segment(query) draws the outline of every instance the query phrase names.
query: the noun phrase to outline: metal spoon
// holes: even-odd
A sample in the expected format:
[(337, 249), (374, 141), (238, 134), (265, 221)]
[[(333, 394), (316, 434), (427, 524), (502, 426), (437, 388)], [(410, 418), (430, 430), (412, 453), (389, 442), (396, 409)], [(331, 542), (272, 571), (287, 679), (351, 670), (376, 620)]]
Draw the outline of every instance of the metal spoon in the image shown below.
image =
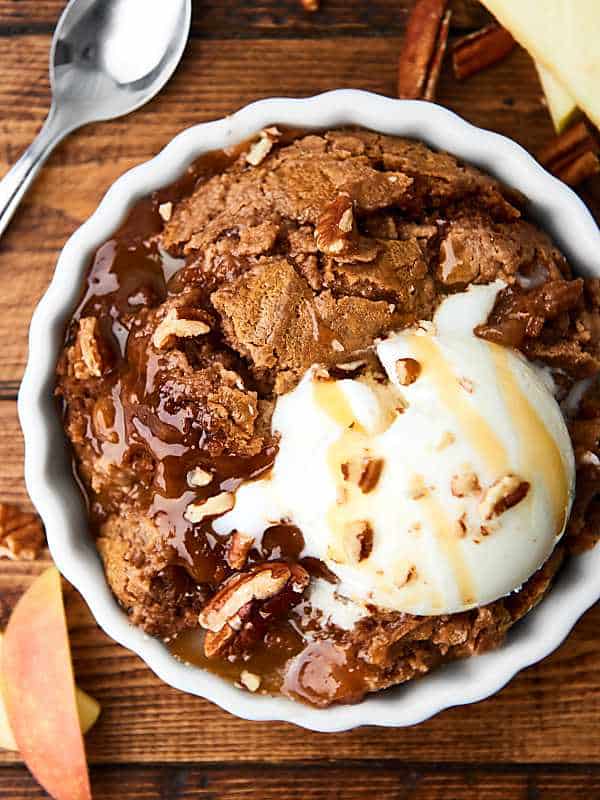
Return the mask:
[(69, 133), (87, 123), (115, 118), (137, 109), (156, 95), (172, 75), (182, 56), (188, 36), (191, 18), (191, 0), (70, 0), (59, 20), (53, 39), (50, 57), (50, 76), (52, 91), (52, 102), (49, 114), (37, 138), (0, 182), (0, 236), (4, 231), (23, 196), (55, 146)]

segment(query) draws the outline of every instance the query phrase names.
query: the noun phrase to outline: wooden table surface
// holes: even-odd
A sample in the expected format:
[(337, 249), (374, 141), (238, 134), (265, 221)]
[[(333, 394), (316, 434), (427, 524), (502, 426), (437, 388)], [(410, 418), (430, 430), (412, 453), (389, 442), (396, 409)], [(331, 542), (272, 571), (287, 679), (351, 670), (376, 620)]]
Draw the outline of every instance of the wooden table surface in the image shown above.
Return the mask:
[[(564, 645), (544, 662), (525, 671), (495, 697), (471, 707), (452, 709), (413, 729), (364, 729), (336, 735), (313, 734), (282, 723), (244, 723), (200, 699), (186, 696), (162, 684), (137, 657), (110, 641), (96, 626), (80, 598), (73, 593), (67, 598), (78, 682), (102, 702), (102, 718), (86, 739), (95, 798), (157, 798), (356, 799), (366, 797), (471, 800), (600, 798), (600, 607), (591, 610), (579, 623)], [(151, 157), (183, 127), (222, 116), (255, 99), (275, 95), (304, 96), (339, 87), (362, 88), (394, 96), (396, 63), (411, 0), (322, 0), (322, 11), (309, 16), (296, 0), (195, 0), (192, 35), (180, 69), (164, 92), (145, 108), (120, 121), (93, 125), (71, 136), (54, 154), (0, 244), (0, 500), (29, 505), (22, 477), (22, 440), (16, 413), (16, 397), (27, 354), (27, 331), (32, 310), (48, 284), (58, 253), (68, 236), (90, 214), (112, 182), (127, 169)], [(0, 175), (35, 136), (49, 105), (47, 58), (54, 25), (64, 0), (0, 0)], [(477, 124), (504, 133), (534, 152), (553, 134), (533, 65), (525, 52), (517, 49), (506, 61), (464, 83), (456, 83), (446, 66), (439, 88), (438, 101)], [(47, 559), (33, 563), (0, 562), (0, 622), (3, 626), (18, 595), (47, 564)], [(14, 800), (46, 797), (14, 754), (0, 751), (0, 798)], [(489, 17), (475, 0), (454, 0), (452, 37), (481, 26)], [(598, 183), (587, 186), (584, 195), (600, 209)]]

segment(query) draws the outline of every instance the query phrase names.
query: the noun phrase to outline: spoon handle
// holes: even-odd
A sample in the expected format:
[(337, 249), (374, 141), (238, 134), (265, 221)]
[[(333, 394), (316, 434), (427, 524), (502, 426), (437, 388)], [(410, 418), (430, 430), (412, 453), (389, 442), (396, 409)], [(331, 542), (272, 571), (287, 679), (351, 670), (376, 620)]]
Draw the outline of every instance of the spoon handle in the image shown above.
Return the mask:
[(58, 114), (52, 109), (37, 137), (20, 158), (7, 173), (0, 182), (0, 237), (3, 234), (21, 200), (46, 160), (54, 148), (72, 129), (64, 125)]

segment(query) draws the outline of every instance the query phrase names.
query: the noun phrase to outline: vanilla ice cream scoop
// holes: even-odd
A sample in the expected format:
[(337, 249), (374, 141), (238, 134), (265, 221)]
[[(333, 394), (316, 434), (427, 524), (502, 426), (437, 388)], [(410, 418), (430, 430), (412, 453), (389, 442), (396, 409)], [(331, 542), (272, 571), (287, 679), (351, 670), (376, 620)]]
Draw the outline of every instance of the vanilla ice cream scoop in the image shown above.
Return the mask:
[(336, 592), (358, 604), (421, 615), (451, 613), (486, 604), (519, 588), (548, 558), (565, 528), (574, 491), (574, 459), (569, 435), (556, 400), (536, 368), (515, 351), (478, 339), (472, 327), (486, 319), (501, 284), (497, 283), (454, 295), (442, 304), (433, 322), (390, 336), (374, 348), (388, 380), (365, 377), (335, 380), (312, 367), (295, 389), (277, 400), (272, 425), (282, 439), (270, 477), (240, 486), (234, 509), (215, 522), (215, 529), (222, 534), (237, 529), (258, 538), (272, 524), (287, 519), (302, 530), (305, 542), (304, 554), (320, 558), (341, 579)]

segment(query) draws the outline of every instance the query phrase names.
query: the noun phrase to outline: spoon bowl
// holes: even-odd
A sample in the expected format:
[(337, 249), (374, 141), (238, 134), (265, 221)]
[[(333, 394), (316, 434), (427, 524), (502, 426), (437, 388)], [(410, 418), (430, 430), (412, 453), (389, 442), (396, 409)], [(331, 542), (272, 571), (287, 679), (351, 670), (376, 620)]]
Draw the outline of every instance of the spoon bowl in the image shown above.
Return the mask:
[(69, 110), (74, 120), (87, 122), (111, 119), (135, 110), (152, 98), (172, 75), (182, 56), (190, 26), (191, 0), (119, 0), (71, 0), (60, 18), (54, 36), (50, 58), (50, 72), (54, 105), (64, 113)]
[(6, 228), (20, 201), (54, 147), (69, 133), (87, 123), (117, 118), (133, 111), (152, 99), (171, 77), (181, 58), (187, 41), (191, 20), (191, 0), (70, 0), (58, 22), (53, 39), (50, 57), (50, 76), (52, 91), (52, 102), (49, 114), (37, 138), (0, 182), (0, 237)]

